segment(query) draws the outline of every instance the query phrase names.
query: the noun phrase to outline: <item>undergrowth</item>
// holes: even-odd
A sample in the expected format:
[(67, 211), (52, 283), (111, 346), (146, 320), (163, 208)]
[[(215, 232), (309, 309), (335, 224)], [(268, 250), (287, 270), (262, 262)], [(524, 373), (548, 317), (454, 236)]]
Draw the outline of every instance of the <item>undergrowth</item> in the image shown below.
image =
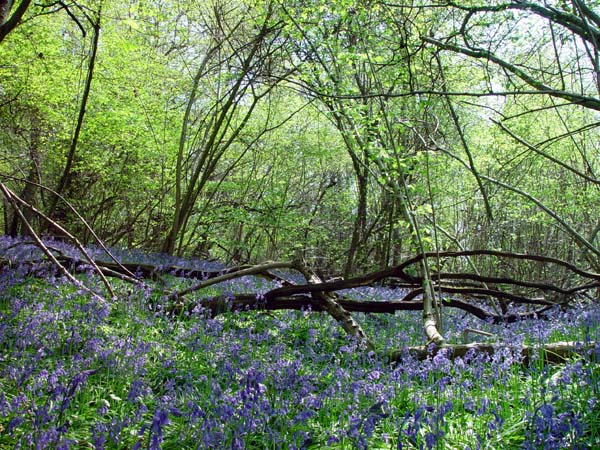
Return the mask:
[[(540, 361), (525, 368), (509, 347), (491, 357), (480, 352), (453, 359), (442, 353), (421, 362), (407, 356), (400, 365), (390, 365), (379, 354), (362, 352), (327, 315), (307, 311), (251, 312), (227, 313), (211, 319), (200, 310), (174, 319), (147, 305), (161, 303), (152, 292), (116, 283), (118, 297), (107, 304), (98, 302), (60, 278), (22, 278), (14, 268), (1, 272), (0, 305), (0, 448), (105, 449), (470, 449), (577, 449), (600, 447), (598, 345), (592, 353), (560, 365), (546, 366)], [(597, 341), (600, 310), (594, 303), (567, 311), (557, 311), (552, 320), (492, 326), (455, 311), (445, 311), (446, 335), (457, 341), (465, 328), (474, 327), (492, 332), (498, 342), (545, 342), (554, 340)], [(423, 343), (418, 312), (404, 312), (393, 315), (356, 315), (382, 350)], [(225, 289), (250, 291), (252, 279), (229, 284)], [(387, 290), (363, 292), (370, 299), (391, 295)]]

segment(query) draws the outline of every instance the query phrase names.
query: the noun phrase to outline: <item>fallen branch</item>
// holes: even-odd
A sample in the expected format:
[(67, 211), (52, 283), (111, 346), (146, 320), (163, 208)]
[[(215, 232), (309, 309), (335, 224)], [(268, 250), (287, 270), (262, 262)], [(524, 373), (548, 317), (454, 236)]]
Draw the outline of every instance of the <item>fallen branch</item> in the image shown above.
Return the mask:
[(168, 296), (168, 300), (173, 301), (188, 294), (225, 281), (245, 276), (267, 273), (271, 270), (280, 269), (294, 269), (295, 267), (294, 263), (280, 262), (281, 263), (271, 262), (260, 265), (253, 266), (232, 272), (227, 273), (202, 281), (191, 287), (174, 292)]
[(585, 357), (595, 359), (595, 341), (583, 344), (578, 342), (558, 342), (539, 345), (515, 345), (504, 343), (477, 343), (435, 346), (426, 346), (408, 347), (404, 349), (391, 351), (389, 355), (389, 361), (396, 363), (406, 360), (409, 355), (421, 361), (437, 355), (442, 352), (448, 359), (463, 358), (469, 354), (477, 354), (484, 353), (492, 356), (498, 351), (505, 352), (507, 348), (513, 351), (523, 366), (528, 366), (539, 360), (546, 364), (560, 364), (574, 358)]
[(75, 236), (70, 233), (63, 227), (59, 224), (30, 204), (22, 199), (4, 185), (0, 185), (5, 196), (10, 196), (9, 200), (12, 203), (13, 207), (26, 226), (29, 232), (34, 238), (38, 246), (42, 245), (41, 249), (47, 254), (45, 251), (46, 247), (41, 242), (39, 238), (19, 209), (18, 203), (31, 211), (47, 222), (60, 232), (64, 234), (83, 255), (89, 263), (99, 275), (101, 279), (113, 299), (115, 295), (112, 287), (95, 262), (84, 247)]
[[(374, 346), (367, 336), (359, 322), (357, 322), (347, 309), (340, 304), (339, 300), (335, 294), (330, 292), (321, 292), (317, 291), (310, 294), (315, 303), (322, 308), (339, 323), (340, 323), (347, 334), (357, 339), (360, 347), (364, 347), (368, 350), (375, 350)], [(298, 269), (310, 283), (321, 284), (322, 280), (315, 274), (309, 271), (306, 267), (300, 266)]]
[[(300, 295), (266, 298), (262, 295), (250, 294), (239, 294), (199, 299), (187, 303), (180, 302), (169, 305), (168, 312), (176, 317), (186, 313), (194, 313), (206, 314), (212, 317), (234, 311), (248, 311), (303, 310), (317, 312), (322, 312), (326, 311), (322, 304), (309, 295)], [(341, 298), (336, 300), (338, 304), (348, 312), (356, 312), (376, 314), (393, 314), (399, 311), (422, 311), (423, 307), (422, 301), (387, 300), (383, 301), (370, 301)], [(450, 299), (443, 302), (443, 306), (460, 309), (471, 314), (488, 323), (512, 323), (523, 320), (532, 319), (544, 319), (546, 312), (552, 307), (548, 306), (528, 312), (502, 315), (495, 314), (477, 306), (466, 302), (454, 299)]]
[(2, 183), (0, 183), (0, 189), (5, 198), (12, 206), (29, 233), (36, 244), (40, 249), (49, 259), (53, 264), (57, 266), (64, 276), (75, 285), (82, 290), (90, 294), (94, 298), (105, 304), (106, 300), (102, 296), (86, 286), (74, 277), (56, 258), (50, 249), (49, 250), (37, 234), (19, 207), (18, 200), (23, 201)]
[[(95, 240), (100, 247), (119, 267), (119, 269), (124, 271), (127, 276), (135, 278), (134, 274), (128, 270), (125, 266), (121, 265), (117, 259), (98, 236), (93, 229), (87, 222), (85, 219), (71, 203), (63, 196), (54, 190), (42, 184), (34, 182), (34, 181), (12, 176), (7, 174), (0, 174), (1, 177), (21, 182), (31, 185), (48, 192), (66, 205), (69, 210), (73, 213)], [(49, 219), (47, 215), (43, 217)]]
[[(423, 287), (422, 278), (408, 274), (405, 269), (422, 260), (422, 254), (405, 261), (400, 265), (347, 280), (324, 282), (299, 263), (271, 262), (254, 266), (243, 266), (213, 271), (209, 271), (173, 266), (157, 266), (146, 264), (127, 264), (96, 261), (91, 265), (62, 253), (57, 256), (37, 238), (36, 244), (53, 264), (72, 281), (78, 283), (70, 273), (92, 270), (101, 275), (120, 278), (131, 283), (138, 283), (139, 278), (129, 277), (129, 273), (135, 273), (140, 277), (157, 278), (166, 273), (174, 276), (201, 279), (194, 286), (173, 292), (162, 291), (166, 304), (160, 305), (162, 310), (176, 316), (187, 313), (201, 312), (214, 316), (231, 311), (245, 311), (299, 309), (326, 312), (339, 322), (346, 332), (363, 343), (366, 348), (373, 349), (372, 345), (361, 326), (352, 315), (353, 312), (372, 313), (394, 313), (398, 311), (423, 311)], [(499, 323), (546, 317), (546, 312), (557, 304), (545, 298), (533, 298), (507, 292), (496, 285), (524, 287), (542, 292), (557, 293), (564, 296), (574, 295), (600, 286), (600, 275), (581, 270), (563, 261), (548, 257), (484, 250), (454, 252), (439, 252), (440, 257), (451, 258), (480, 255), (498, 258), (511, 258), (559, 265), (584, 278), (591, 279), (589, 283), (567, 289), (542, 283), (458, 273), (434, 273), (432, 288), (438, 293), (448, 294), (441, 302), (441, 306), (460, 309), (486, 322)], [(262, 294), (244, 293), (206, 298), (201, 296), (202, 289), (245, 276), (258, 276), (277, 281), (279, 286)], [(404, 290), (399, 290), (399, 299), (380, 301), (368, 301), (337, 297), (336, 292), (359, 287), (373, 286), (391, 279), (397, 287), (399, 279)], [(484, 298), (486, 302), (494, 298), (517, 304), (534, 305), (539, 307), (529, 312), (501, 313), (491, 312), (473, 302)], [(295, 284), (272, 272), (274, 270), (294, 270), (302, 273), (309, 282), (302, 284)], [(472, 284), (464, 286), (447, 284), (455, 281), (479, 282), (485, 285)], [(37, 263), (32, 261), (28, 270), (35, 272)], [(13, 264), (14, 262), (0, 260), (0, 264)], [(443, 342), (437, 342), (439, 348), (444, 348)], [(13, 198), (7, 190), (8, 199)], [(485, 287), (489, 283), (492, 287)]]

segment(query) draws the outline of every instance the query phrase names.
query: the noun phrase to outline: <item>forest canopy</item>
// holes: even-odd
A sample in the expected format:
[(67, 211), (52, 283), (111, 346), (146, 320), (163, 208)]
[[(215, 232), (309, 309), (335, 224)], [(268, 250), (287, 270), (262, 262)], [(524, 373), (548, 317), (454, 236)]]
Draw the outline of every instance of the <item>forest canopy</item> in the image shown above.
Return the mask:
[[(5, 194), (1, 222), (5, 235), (64, 235), (42, 217), (58, 222), (85, 245), (99, 238), (108, 245), (215, 259), (231, 264), (256, 263), (268, 260), (302, 260), (323, 276), (353, 276), (397, 265), (417, 253), (484, 249), (557, 258), (583, 270), (600, 271), (599, 168), (600, 17), (596, 1), (393, 2), (377, 1), (181, 1), (115, 2), (110, 0), (34, 3), (26, 0), (0, 3), (0, 174), (3, 185), (22, 201), (20, 214)], [(495, 276), (530, 277), (566, 288), (574, 286), (568, 274), (539, 265), (483, 260), (475, 267), (469, 258), (436, 259), (437, 270), (470, 270)]]

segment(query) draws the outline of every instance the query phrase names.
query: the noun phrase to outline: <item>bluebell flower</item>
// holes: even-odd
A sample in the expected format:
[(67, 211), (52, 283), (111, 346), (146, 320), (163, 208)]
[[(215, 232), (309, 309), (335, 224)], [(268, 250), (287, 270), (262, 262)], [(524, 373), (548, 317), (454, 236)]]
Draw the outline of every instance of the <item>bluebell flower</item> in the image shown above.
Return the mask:
[(10, 435), (14, 435), (14, 430), (24, 423), (24, 420), (22, 416), (17, 416), (12, 418), (9, 422), (7, 426), (7, 430)]

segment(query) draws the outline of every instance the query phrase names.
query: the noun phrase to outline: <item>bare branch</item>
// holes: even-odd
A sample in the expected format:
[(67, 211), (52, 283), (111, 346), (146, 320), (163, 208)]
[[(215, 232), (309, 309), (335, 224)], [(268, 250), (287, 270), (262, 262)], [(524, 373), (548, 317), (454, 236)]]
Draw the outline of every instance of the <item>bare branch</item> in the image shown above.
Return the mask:
[(248, 275), (254, 275), (276, 269), (292, 269), (296, 268), (295, 264), (287, 262), (270, 262), (264, 264), (250, 267), (230, 273), (226, 273), (220, 276), (214, 277), (214, 278), (202, 281), (191, 287), (174, 292), (168, 296), (170, 301), (175, 300), (188, 294), (225, 281)]
[(453, 44), (447, 43), (428, 37), (421, 37), (424, 41), (434, 45), (439, 48), (463, 54), (478, 59), (485, 59), (493, 62), (516, 76), (539, 92), (544, 93), (593, 110), (600, 111), (600, 100), (596, 98), (570, 92), (554, 89), (537, 80), (515, 65), (508, 62), (500, 58), (490, 51), (483, 49), (473, 49)]
[(589, 181), (594, 184), (600, 185), (600, 180), (589, 176), (573, 167), (561, 161), (544, 151), (529, 143), (524, 139), (518, 136), (504, 125), (496, 120), (491, 119), (493, 123), (494, 123), (498, 126), (512, 138), (517, 142), (524, 146), (530, 150), (538, 154), (571, 172)]
[(17, 202), (17, 196), (13, 193), (2, 183), (0, 183), (0, 189), (6, 199), (10, 202), (14, 209), (16, 214), (20, 217), (28, 232), (42, 251), (59, 269), (67, 279), (84, 291), (89, 293), (96, 299), (106, 304), (106, 300), (103, 297), (86, 286), (74, 277), (57, 259), (53, 254), (45, 245), (32, 227), (28, 220), (21, 211)]

